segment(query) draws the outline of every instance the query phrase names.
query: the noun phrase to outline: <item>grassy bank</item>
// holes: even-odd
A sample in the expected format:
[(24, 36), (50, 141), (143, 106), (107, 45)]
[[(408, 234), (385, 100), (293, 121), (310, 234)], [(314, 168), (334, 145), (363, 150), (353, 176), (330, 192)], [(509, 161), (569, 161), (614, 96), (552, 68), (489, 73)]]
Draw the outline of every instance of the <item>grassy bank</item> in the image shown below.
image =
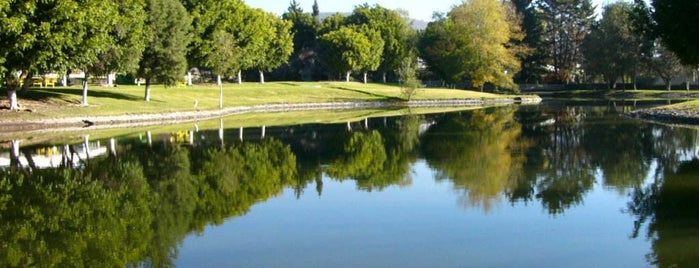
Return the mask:
[(699, 100), (692, 100), (694, 101), (689, 101), (681, 103), (665, 106), (664, 106), (660, 108), (667, 109), (677, 109), (691, 111), (695, 113), (699, 113)]
[[(258, 129), (264, 126), (268, 127), (309, 124), (326, 124), (351, 122), (360, 125), (362, 120), (366, 119), (410, 115), (415, 115), (463, 111), (477, 109), (479, 107), (443, 107), (421, 108), (390, 107), (386, 108), (355, 109), (347, 110), (321, 110), (233, 114), (223, 118), (223, 126), (227, 129), (243, 128), (248, 129)], [(82, 142), (84, 135), (89, 135), (90, 139), (95, 140), (125, 137), (132, 137), (142, 135), (149, 131), (154, 135), (169, 135), (180, 132), (212, 130), (218, 129), (221, 125), (221, 118), (200, 121), (172, 124), (155, 125), (97, 129), (92, 127), (88, 128), (79, 127), (66, 129), (43, 129), (13, 132), (6, 132), (0, 131), (0, 148), (10, 148), (11, 144), (6, 141), (21, 140), (23, 146), (35, 144), (51, 143), (56, 144), (69, 144)]]
[[(15, 112), (5, 109), (1, 111), (0, 122), (17, 122), (56, 118), (137, 114), (151, 114), (192, 111), (219, 110), (219, 88), (215, 85), (197, 85), (189, 87), (165, 87), (159, 84), (152, 87), (151, 102), (144, 102), (144, 86), (121, 86), (109, 88), (91, 85), (88, 95), (89, 107), (80, 106), (82, 91), (80, 87), (35, 88), (20, 96), (19, 101), (23, 111)], [(278, 82), (262, 84), (255, 83), (235, 84), (224, 84), (224, 107), (250, 106), (266, 104), (284, 104), (365, 101), (403, 101), (400, 87), (392, 85), (328, 82), (309, 83), (297, 82)], [(478, 99), (492, 99), (512, 97), (471, 91), (429, 88), (431, 89), (420, 89), (413, 96), (413, 100)], [(5, 107), (9, 106), (6, 96), (0, 104)]]

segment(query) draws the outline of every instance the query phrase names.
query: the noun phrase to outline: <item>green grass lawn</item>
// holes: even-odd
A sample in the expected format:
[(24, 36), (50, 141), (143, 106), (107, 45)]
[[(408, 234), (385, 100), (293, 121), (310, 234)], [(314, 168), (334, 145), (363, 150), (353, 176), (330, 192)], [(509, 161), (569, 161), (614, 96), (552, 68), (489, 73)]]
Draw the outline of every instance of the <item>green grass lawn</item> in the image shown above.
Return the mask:
[(689, 101), (681, 103), (666, 106), (660, 107), (663, 108), (690, 110), (699, 113), (699, 100), (692, 100), (694, 101)]
[[(131, 86), (106, 87), (90, 86), (88, 93), (89, 107), (81, 106), (82, 90), (78, 87), (34, 88), (19, 97), (19, 102), (24, 111), (18, 113), (2, 109), (0, 122), (12, 122), (56, 118), (156, 113), (219, 109), (219, 86), (209, 84), (186, 87), (167, 87), (156, 85), (152, 87), (151, 102), (144, 102), (145, 87)], [(224, 107), (247, 106), (270, 104), (311, 103), (361, 101), (398, 101), (403, 100), (400, 87), (392, 85), (332, 82), (275, 82), (263, 84), (256, 83), (232, 84), (224, 84)], [(421, 89), (413, 96), (413, 100), (472, 99), (490, 99), (510, 97), (510, 96), (461, 90), (431, 89)], [(8, 101), (6, 96), (0, 100), (0, 105), (8, 107)]]

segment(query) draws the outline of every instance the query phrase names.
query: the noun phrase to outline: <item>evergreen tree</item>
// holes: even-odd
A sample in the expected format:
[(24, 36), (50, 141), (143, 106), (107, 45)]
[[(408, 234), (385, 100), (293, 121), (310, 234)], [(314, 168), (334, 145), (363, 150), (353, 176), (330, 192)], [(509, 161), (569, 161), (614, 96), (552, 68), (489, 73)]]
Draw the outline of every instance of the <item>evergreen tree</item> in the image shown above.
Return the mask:
[(581, 46), (590, 30), (595, 17), (594, 11), (595, 7), (592, 5), (591, 0), (540, 0), (538, 4), (544, 24), (545, 45), (549, 52), (548, 59), (548, 63), (552, 66), (557, 80), (567, 83), (575, 81), (579, 76), (579, 71), (578, 67), (582, 62)]
[(150, 97), (151, 85), (154, 79), (166, 85), (174, 85), (178, 79), (181, 79), (186, 71), (187, 65), (186, 53), (190, 40), (190, 33), (191, 21), (187, 12), (181, 3), (175, 0), (148, 0), (146, 8), (149, 17), (146, 23), (146, 27), (149, 38), (138, 71), (139, 76), (144, 78), (146, 82), (145, 89), (145, 100), (150, 102)]

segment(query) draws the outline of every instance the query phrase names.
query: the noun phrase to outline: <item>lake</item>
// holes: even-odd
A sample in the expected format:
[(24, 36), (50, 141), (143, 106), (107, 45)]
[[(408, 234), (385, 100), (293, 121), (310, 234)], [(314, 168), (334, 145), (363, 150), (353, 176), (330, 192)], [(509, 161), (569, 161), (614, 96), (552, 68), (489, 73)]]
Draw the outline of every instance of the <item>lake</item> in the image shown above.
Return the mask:
[(101, 139), (86, 136), (80, 142), (6, 142), (0, 157), (0, 266), (73, 266), (106, 267), (143, 266), (214, 267), (672, 267), (690, 267), (699, 263), (699, 130), (644, 122), (620, 116), (624, 112), (661, 103), (610, 101), (557, 101), (535, 106), (502, 107), (443, 113), (370, 118), (344, 123), (257, 127), (224, 126), (219, 129), (201, 129), (193, 123), (177, 131), (136, 133)]

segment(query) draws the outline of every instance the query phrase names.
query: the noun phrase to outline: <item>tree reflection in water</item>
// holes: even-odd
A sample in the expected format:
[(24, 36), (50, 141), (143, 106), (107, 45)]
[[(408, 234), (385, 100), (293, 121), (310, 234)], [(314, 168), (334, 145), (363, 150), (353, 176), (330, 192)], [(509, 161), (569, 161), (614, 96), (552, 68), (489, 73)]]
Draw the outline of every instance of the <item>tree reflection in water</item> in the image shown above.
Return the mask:
[[(239, 129), (202, 132), (183, 138), (160, 143), (157, 135), (142, 141), (138, 139), (121, 139), (115, 152), (91, 159), (89, 163), (64, 164), (55, 168), (41, 169), (35, 164), (21, 164), (20, 157), (31, 159), (31, 152), (27, 147), (10, 154), (10, 167), (0, 170), (0, 266), (170, 266), (177, 255), (179, 244), (190, 233), (203, 231), (208, 224), (221, 224), (227, 219), (247, 213), (253, 205), (278, 195), (286, 188), (293, 189), (298, 198), (309, 186), (322, 195), (324, 178), (354, 181), (361, 191), (381, 191), (391, 186), (406, 187), (413, 184), (413, 165), (422, 158), (436, 175), (436, 180), (451, 182), (464, 208), (480, 207), (487, 211), (504, 200), (514, 203), (539, 202), (549, 214), (559, 215), (580, 204), (596, 184), (611, 189), (622, 195), (632, 194), (634, 200), (628, 208), (638, 219), (637, 231), (646, 223), (653, 243), (652, 261), (662, 266), (690, 264), (697, 261), (697, 210), (691, 210), (698, 203), (697, 160), (686, 162), (697, 147), (697, 132), (621, 119), (603, 109), (580, 109), (549, 112), (534, 108), (509, 107), (478, 110), (467, 112), (367, 120), (359, 127), (347, 128), (347, 124), (291, 126), (265, 129), (262, 136), (253, 129), (246, 129), (244, 140)], [(647, 186), (647, 177), (654, 177), (655, 181)]]
[(157, 142), (151, 146), (135, 142), (125, 144), (117, 155), (94, 159), (83, 169), (64, 167), (52, 169), (23, 169), (24, 173), (4, 169), (0, 183), (0, 216), (3, 220), (0, 224), (0, 267), (26, 266), (52, 267), (57, 266), (121, 267), (128, 266), (172, 266), (180, 242), (192, 231), (202, 231), (206, 225), (222, 223), (226, 218), (246, 213), (252, 205), (280, 193), (285, 182), (296, 176), (296, 160), (289, 147), (272, 138), (261, 143), (237, 144), (222, 148), (190, 147)]
[(641, 190), (637, 190), (633, 196), (633, 201), (629, 203), (629, 212), (637, 217), (634, 235), (636, 237), (644, 223), (648, 222), (648, 230), (647, 237), (653, 242), (653, 252), (648, 255), (649, 261), (653, 264), (662, 267), (694, 267), (699, 261), (699, 210), (697, 206), (699, 202), (699, 159), (695, 158), (691, 161), (683, 163), (674, 171), (669, 171), (650, 185)]

